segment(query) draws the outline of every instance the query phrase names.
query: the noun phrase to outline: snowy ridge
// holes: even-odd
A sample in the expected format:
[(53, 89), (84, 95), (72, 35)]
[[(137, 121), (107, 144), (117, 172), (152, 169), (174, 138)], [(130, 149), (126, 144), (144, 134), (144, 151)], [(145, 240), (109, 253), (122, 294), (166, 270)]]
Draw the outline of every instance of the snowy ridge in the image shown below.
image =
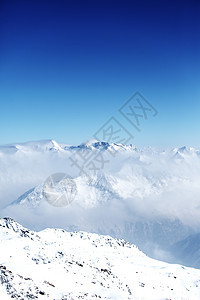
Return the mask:
[(82, 232), (68, 232), (58, 229), (47, 229), (37, 233), (24, 228), (13, 220), (9, 218), (0, 219), (0, 247), (1, 251), (0, 272), (0, 298), (5, 300), (14, 298), (19, 299), (68, 299), (151, 299), (199, 299), (200, 291), (200, 270), (197, 270), (176, 265), (171, 265), (151, 259), (146, 256), (135, 246), (122, 240), (114, 239), (108, 236), (104, 236)]

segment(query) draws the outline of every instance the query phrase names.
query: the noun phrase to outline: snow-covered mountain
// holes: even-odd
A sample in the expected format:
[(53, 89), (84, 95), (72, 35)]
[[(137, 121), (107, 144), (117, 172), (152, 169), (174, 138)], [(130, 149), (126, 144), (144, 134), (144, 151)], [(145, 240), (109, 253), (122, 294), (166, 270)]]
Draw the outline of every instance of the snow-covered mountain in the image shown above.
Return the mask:
[(69, 232), (59, 229), (47, 229), (40, 232), (34, 232), (23, 227), (10, 218), (5, 218), (0, 220), (0, 251), (1, 255), (0, 270), (0, 299), (6, 300), (15, 298), (20, 300), (29, 299), (66, 299), (70, 300), (75, 299), (147, 299), (167, 299), (184, 300), (188, 299), (192, 300), (199, 299), (200, 291), (200, 270), (193, 269), (177, 265), (172, 265), (151, 259), (146, 256), (135, 246), (122, 240), (85, 232)]
[[(134, 243), (139, 247), (147, 254), (153, 257), (170, 261), (172, 259), (170, 253), (164, 255), (164, 250), (168, 250), (169, 246), (186, 237), (195, 231), (190, 226), (184, 225), (178, 218), (171, 218), (163, 215), (162, 217), (155, 213), (151, 217), (145, 218), (145, 216), (138, 213), (136, 209), (130, 212), (130, 205), (127, 206), (128, 202), (123, 198), (118, 189), (114, 188), (116, 183), (114, 177), (101, 174), (90, 180), (86, 177), (79, 177), (73, 180), (76, 184), (78, 192), (74, 201), (70, 206), (62, 207), (59, 211), (48, 204), (44, 196), (44, 183), (28, 191), (11, 204), (6, 211), (12, 212), (21, 211), (25, 215), (20, 218), (26, 226), (39, 230), (48, 226), (58, 226), (68, 230), (85, 230), (90, 232), (94, 232), (102, 234), (108, 234), (116, 238), (122, 238)], [(39, 225), (35, 218), (36, 215), (41, 214), (42, 210), (44, 219)], [(55, 222), (51, 219), (53, 215), (59, 217)], [(128, 185), (128, 181), (124, 186)]]
[[(199, 207), (200, 185), (200, 153), (199, 149), (188, 147), (161, 150), (149, 147), (140, 149), (132, 145), (110, 144), (106, 142), (90, 141), (77, 146), (57, 143), (53, 139), (48, 141), (32, 142), (2, 146), (0, 148), (0, 216), (9, 215), (25, 226), (34, 230), (39, 230), (49, 227), (58, 227), (70, 230), (81, 230), (103, 234), (108, 234), (114, 237), (123, 238), (138, 245), (144, 252), (152, 257), (169, 261), (174, 261), (167, 249), (174, 244), (200, 231), (200, 212)], [(76, 184), (77, 192), (75, 199), (65, 207), (53, 207), (44, 198), (44, 182), (51, 175), (59, 172), (68, 174)], [(81, 173), (76, 164), (77, 160), (84, 161), (84, 167), (90, 166), (85, 173)], [(99, 163), (97, 171), (93, 173), (94, 162)], [(89, 165), (88, 159), (93, 158)], [(103, 164), (100, 156), (103, 155)]]

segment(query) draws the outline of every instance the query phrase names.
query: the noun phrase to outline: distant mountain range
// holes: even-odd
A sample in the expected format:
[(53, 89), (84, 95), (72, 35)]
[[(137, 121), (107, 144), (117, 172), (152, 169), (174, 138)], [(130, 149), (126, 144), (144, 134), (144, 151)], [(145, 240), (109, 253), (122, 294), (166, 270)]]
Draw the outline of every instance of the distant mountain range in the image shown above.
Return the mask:
[(166, 150), (167, 149), (161, 150), (156, 150), (156, 148), (148, 147), (138, 148), (134, 145), (130, 144), (131, 145), (126, 145), (114, 143), (110, 143), (96, 140), (90, 140), (77, 146), (61, 143), (56, 142), (56, 141), (52, 139), (50, 140), (33, 141), (22, 143), (17, 143), (5, 145), (0, 145), (0, 153), (10, 153), (19, 151), (23, 152), (36, 151), (46, 152), (44, 151), (53, 151), (57, 152), (76, 150), (103, 150), (118, 151), (122, 150), (131, 151), (142, 152), (140, 153), (147, 152), (152, 152), (163, 153), (163, 154), (167, 152), (171, 154), (171, 156), (178, 155), (183, 156), (189, 154), (193, 154), (200, 155), (200, 148), (197, 149), (193, 147), (189, 147), (185, 146), (178, 148), (174, 148)]

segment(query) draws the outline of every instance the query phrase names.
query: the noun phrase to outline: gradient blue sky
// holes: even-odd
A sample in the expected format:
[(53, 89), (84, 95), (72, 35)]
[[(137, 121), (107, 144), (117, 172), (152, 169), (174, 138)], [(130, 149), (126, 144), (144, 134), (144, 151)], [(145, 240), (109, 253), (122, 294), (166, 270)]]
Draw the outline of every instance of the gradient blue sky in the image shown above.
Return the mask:
[(118, 110), (123, 103), (136, 91), (140, 91), (159, 111), (157, 117), (148, 120), (144, 124), (141, 133), (135, 135), (135, 144), (141, 146), (179, 146), (186, 145), (199, 146), (200, 116), (200, 1), (68, 1), (19, 1), (1, 0), (0, 5), (0, 98), (1, 107), (0, 128), (0, 144), (52, 138), (61, 142), (77, 144), (89, 138), (113, 115), (118, 118), (128, 130), (132, 130), (130, 125), (119, 115)]

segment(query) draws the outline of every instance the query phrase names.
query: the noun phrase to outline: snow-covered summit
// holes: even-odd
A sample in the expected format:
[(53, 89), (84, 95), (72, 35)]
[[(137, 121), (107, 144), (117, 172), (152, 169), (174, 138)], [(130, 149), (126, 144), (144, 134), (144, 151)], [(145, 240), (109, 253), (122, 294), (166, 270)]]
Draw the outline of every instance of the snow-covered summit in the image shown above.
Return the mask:
[(111, 151), (109, 152), (114, 153), (118, 151), (131, 151), (135, 150), (135, 146), (131, 145), (133, 144), (127, 145), (125, 145), (117, 143), (109, 143), (104, 141), (100, 141), (93, 139), (86, 142), (76, 146), (65, 147), (66, 150), (74, 150), (81, 151), (79, 150), (103, 151)]
[(190, 156), (196, 156), (194, 155), (200, 156), (200, 150), (198, 149), (193, 148), (195, 147), (190, 147), (184, 146), (179, 148), (175, 148), (171, 151), (174, 153), (174, 157), (178, 158), (182, 158), (183, 159)]

